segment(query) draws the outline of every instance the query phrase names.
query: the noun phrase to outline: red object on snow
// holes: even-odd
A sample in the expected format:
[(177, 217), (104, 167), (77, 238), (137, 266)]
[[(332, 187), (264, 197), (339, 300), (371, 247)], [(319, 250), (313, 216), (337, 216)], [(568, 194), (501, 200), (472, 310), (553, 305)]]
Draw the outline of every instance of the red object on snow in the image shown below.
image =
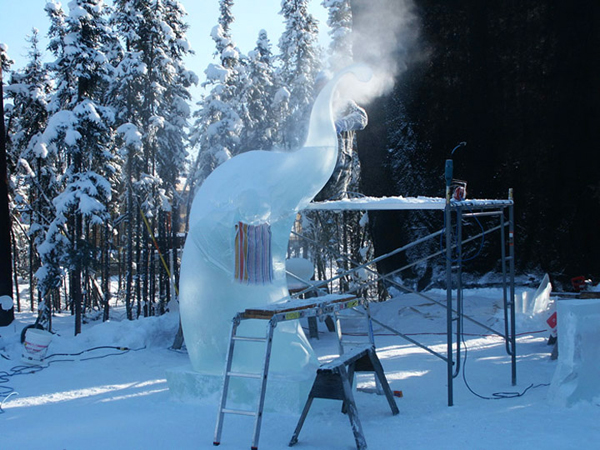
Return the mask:
[(583, 276), (579, 276), (571, 279), (571, 281), (572, 285), (576, 292), (579, 292), (585, 288), (586, 284), (586, 278)]
[(556, 328), (557, 324), (557, 314), (555, 311), (547, 320), (547, 322), (550, 328), (552, 329)]

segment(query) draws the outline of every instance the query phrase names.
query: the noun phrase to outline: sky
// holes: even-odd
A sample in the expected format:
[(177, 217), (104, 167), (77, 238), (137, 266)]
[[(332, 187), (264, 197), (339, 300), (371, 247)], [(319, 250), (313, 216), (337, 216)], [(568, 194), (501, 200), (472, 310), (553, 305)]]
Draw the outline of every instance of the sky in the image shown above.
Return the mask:
[[(32, 27), (38, 28), (44, 48), (47, 42), (45, 38), (49, 25), (49, 21), (44, 11), (47, 0), (25, 0), (27, 7), (23, 8), (23, 3), (12, 0), (0, 0), (0, 42), (8, 45), (8, 54), (15, 62), (12, 69), (24, 67), (27, 61), (28, 44), (25, 37), (30, 36)], [(232, 9), (236, 20), (232, 27), (232, 37), (242, 52), (246, 53), (254, 48), (260, 29), (266, 29), (275, 51), (280, 36), (284, 29), (282, 16), (278, 14), (281, 8), (281, 0), (236, 0)], [(204, 81), (204, 71), (209, 63), (213, 61), (214, 44), (210, 36), (211, 30), (217, 23), (219, 13), (218, 8), (219, 4), (218, 0), (180, 0), (188, 14), (186, 21), (190, 25), (187, 36), (195, 55), (190, 56), (186, 63), (188, 69), (193, 70), (198, 76), (200, 81)], [(327, 12), (321, 5), (321, 0), (311, 0), (309, 10), (319, 22), (320, 30), (320, 38), (323, 43), (327, 40)], [(199, 100), (201, 89), (197, 88), (191, 91), (195, 101)], [(66, 10), (69, 0), (65, 0), (61, 2)]]

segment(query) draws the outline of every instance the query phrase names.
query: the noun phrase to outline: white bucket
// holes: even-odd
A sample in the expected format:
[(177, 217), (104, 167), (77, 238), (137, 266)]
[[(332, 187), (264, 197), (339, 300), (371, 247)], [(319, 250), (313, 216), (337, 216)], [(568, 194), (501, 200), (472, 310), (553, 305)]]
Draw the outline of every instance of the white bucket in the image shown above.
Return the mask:
[(29, 328), (26, 332), (22, 357), (23, 362), (30, 364), (38, 364), (42, 362), (46, 355), (48, 347), (52, 339), (52, 334), (47, 331), (33, 328)]

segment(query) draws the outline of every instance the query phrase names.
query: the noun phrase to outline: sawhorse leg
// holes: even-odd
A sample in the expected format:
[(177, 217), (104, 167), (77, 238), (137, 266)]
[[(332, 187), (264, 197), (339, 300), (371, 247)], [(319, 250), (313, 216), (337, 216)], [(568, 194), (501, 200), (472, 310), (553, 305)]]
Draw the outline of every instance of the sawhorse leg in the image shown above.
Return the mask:
[(344, 408), (349, 418), (356, 444), (358, 450), (367, 450), (367, 445), (364, 436), (352, 390), (351, 382), (346, 368), (343, 364), (331, 370), (318, 370), (316, 378), (295, 430), (288, 446), (292, 446), (298, 442), (298, 437), (302, 428), (314, 398), (325, 398), (343, 400)]

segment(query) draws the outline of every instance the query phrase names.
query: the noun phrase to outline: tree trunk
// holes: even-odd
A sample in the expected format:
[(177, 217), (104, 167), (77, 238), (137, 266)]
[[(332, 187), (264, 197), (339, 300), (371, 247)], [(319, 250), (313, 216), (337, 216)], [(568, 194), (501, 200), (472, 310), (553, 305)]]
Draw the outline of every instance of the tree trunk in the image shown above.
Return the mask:
[(141, 263), (142, 259), (141, 257), (142, 253), (143, 227), (140, 220), (139, 215), (135, 215), (139, 217), (137, 221), (136, 252), (136, 268), (135, 283), (136, 305), (137, 305), (136, 318), (139, 318), (142, 312), (142, 307), (141, 303), (142, 299), (141, 274), (143, 273), (143, 269)]
[(127, 247), (126, 252), (125, 281), (125, 295), (126, 315), (128, 320), (133, 320), (133, 256), (134, 234), (134, 212), (133, 199), (132, 174), (132, 156), (129, 154), (127, 162), (127, 211), (126, 234), (126, 243)]
[(34, 276), (34, 239), (31, 239), (29, 243), (29, 280), (30, 292), (29, 296), (30, 300), (30, 309), (33, 313), (34, 309), (34, 299), (35, 295)]
[(11, 230), (12, 239), (13, 247), (13, 265), (14, 285), (14, 289), (17, 311), (21, 312), (20, 294), (19, 289), (18, 277), (18, 273), (17, 268), (18, 268), (17, 259), (17, 244), (15, 235), (13, 230)]
[(104, 226), (103, 248), (102, 252), (103, 258), (102, 279), (103, 301), (104, 305), (103, 314), (103, 321), (108, 321), (110, 316), (110, 301), (111, 297), (110, 288), (110, 231), (108, 226)]
[(75, 259), (72, 263), (71, 278), (71, 297), (73, 304), (73, 309), (75, 317), (75, 335), (81, 334), (82, 320), (82, 306), (83, 298), (81, 281), (82, 271), (82, 264), (80, 251), (79, 247), (82, 230), (82, 219), (81, 214), (75, 212), (74, 221), (74, 228), (73, 243), (74, 249), (73, 254)]
[[(8, 195), (9, 189), (7, 171), (6, 134), (4, 123), (4, 109), (3, 96), (2, 69), (0, 66), (0, 255), (3, 255), (0, 259), (0, 296), (8, 296), (12, 298), (13, 294), (11, 237), (10, 232), (11, 228), (10, 219), (9, 199)], [(8, 312), (6, 317), (2, 320), (4, 325), (10, 324), (14, 318), (14, 308)]]

